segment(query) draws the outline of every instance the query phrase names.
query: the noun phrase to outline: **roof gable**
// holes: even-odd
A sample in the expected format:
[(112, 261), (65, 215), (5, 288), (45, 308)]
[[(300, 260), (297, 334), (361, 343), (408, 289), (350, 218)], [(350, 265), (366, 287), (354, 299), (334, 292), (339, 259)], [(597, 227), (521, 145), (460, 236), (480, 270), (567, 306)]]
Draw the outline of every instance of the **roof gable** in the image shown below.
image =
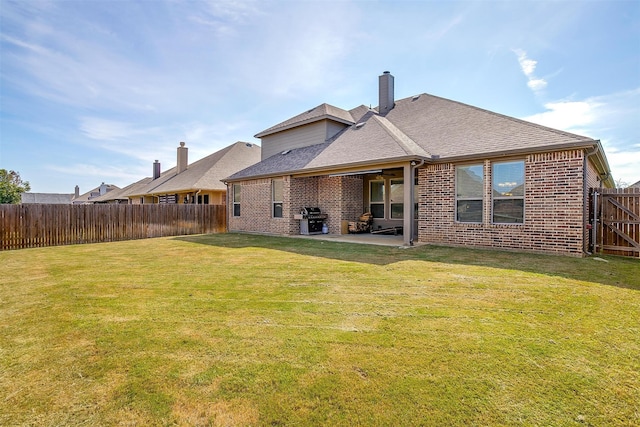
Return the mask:
[(329, 104), (324, 103), (307, 111), (269, 128), (255, 135), (256, 138), (260, 138), (279, 132), (318, 121), (327, 119), (350, 125), (355, 122), (350, 112), (344, 110)]

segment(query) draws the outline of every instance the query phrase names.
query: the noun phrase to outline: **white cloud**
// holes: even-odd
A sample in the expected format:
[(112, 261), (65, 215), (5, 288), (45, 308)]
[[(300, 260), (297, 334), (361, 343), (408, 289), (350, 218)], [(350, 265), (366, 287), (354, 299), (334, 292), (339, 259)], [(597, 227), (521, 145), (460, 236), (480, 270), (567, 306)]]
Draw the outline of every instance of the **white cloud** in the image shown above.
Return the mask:
[(546, 80), (536, 77), (535, 70), (537, 65), (537, 61), (528, 58), (527, 54), (524, 50), (520, 49), (513, 49), (513, 51), (516, 55), (520, 66), (523, 73), (528, 79), (527, 86), (535, 93), (542, 91), (547, 85)]
[(544, 105), (545, 111), (522, 119), (553, 128), (563, 130), (601, 140), (603, 146), (614, 177), (628, 183), (632, 183), (640, 180), (640, 136), (638, 132), (637, 118), (640, 117), (640, 89), (587, 98), (583, 100), (576, 100), (568, 99), (549, 102)]
[(544, 107), (547, 111), (523, 118), (526, 120), (556, 129), (577, 132), (594, 123), (598, 116), (598, 109), (603, 105), (594, 99), (588, 99), (583, 101), (576, 101), (564, 100), (546, 103)]
[(547, 86), (547, 82), (545, 80), (541, 79), (529, 79), (527, 86), (535, 92), (541, 91), (542, 90)]

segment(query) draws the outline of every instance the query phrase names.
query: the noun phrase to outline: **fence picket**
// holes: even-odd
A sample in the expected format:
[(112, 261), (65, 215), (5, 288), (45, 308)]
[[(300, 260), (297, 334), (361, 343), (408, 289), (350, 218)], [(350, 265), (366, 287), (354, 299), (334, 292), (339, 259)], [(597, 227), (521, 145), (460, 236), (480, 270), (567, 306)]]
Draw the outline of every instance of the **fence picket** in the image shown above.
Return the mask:
[(595, 251), (624, 256), (640, 257), (640, 188), (610, 189), (603, 189), (592, 189), (592, 193), (598, 193), (598, 220), (595, 232), (597, 237)]
[(195, 234), (221, 233), (226, 231), (226, 210), (224, 205), (188, 205), (166, 204), (128, 205), (104, 204), (106, 205), (0, 205), (0, 250), (4, 250), (85, 243), (94, 243), (155, 237)]

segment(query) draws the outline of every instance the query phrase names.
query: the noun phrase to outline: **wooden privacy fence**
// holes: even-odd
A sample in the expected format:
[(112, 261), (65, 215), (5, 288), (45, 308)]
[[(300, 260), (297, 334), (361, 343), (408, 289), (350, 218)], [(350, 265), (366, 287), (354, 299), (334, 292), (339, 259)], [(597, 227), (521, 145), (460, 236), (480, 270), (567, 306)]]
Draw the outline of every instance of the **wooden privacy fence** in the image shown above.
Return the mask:
[(624, 256), (640, 257), (640, 188), (626, 188), (624, 189), (592, 189), (591, 197), (593, 230), (592, 241), (593, 251)]
[(87, 243), (94, 243), (181, 235), (226, 232), (226, 208), (222, 205), (162, 204), (132, 205), (116, 204), (76, 205), (50, 205), (26, 204), (24, 205), (0, 205), (0, 250)]

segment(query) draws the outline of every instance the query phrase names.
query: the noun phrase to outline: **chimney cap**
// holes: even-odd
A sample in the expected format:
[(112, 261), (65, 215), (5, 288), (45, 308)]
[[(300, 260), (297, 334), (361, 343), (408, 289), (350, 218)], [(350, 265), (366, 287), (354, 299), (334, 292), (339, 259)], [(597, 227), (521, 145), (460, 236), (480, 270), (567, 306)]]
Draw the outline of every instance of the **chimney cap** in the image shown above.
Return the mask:
[(390, 71), (384, 71), (383, 74), (390, 74)]
[(180, 147), (184, 147), (185, 146), (185, 142), (181, 142), (179, 143)]

